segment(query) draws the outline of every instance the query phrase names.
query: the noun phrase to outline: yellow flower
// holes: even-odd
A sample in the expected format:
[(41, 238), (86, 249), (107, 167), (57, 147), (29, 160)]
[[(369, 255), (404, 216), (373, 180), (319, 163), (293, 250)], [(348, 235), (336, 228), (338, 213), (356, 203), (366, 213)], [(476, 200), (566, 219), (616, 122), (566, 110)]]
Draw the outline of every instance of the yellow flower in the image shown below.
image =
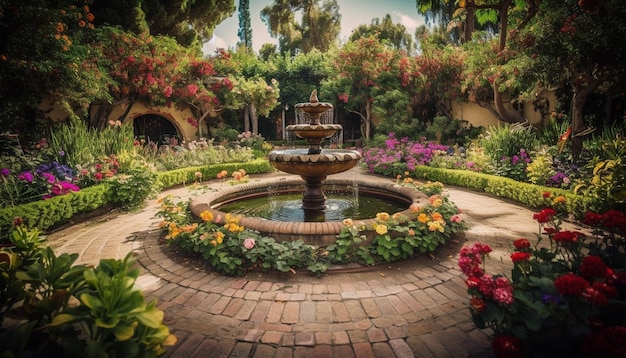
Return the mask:
[(408, 177), (404, 179), (403, 182), (409, 184), (407, 183), (412, 183), (413, 181), (413, 179), (409, 177)]
[(376, 214), (376, 219), (381, 221), (385, 221), (389, 220), (389, 214), (385, 212), (381, 212)]
[(444, 232), (444, 228), (441, 223), (442, 222), (436, 221), (430, 221), (432, 222), (428, 222), (428, 227), (429, 231), (433, 232), (438, 231), (442, 233)]
[(224, 233), (220, 232), (215, 232), (214, 235), (216, 242), (220, 244), (222, 243), (225, 236)]
[(238, 224), (240, 220), (240, 216), (237, 216), (230, 213), (227, 213), (225, 216), (225, 220), (227, 223), (231, 223)]
[(440, 198), (436, 199), (432, 202), (432, 204), (434, 207), (438, 207), (442, 205), (443, 204), (443, 200)]
[(426, 223), (428, 220), (429, 219), (427, 214), (423, 213), (422, 213), (420, 214), (419, 214), (418, 218), (417, 218), (419, 222), (424, 223)]
[(205, 222), (208, 222), (212, 221), (214, 217), (212, 213), (207, 210), (205, 211), (203, 211), (200, 215), (201, 219)]
[(353, 220), (349, 218), (347, 218), (343, 220), (343, 223), (345, 226), (352, 227), (354, 224)]
[(553, 199), (553, 204), (565, 203), (566, 202), (566, 198), (564, 196), (560, 195)]
[(388, 233), (388, 229), (386, 225), (380, 224), (378, 225), (376, 225), (375, 229), (376, 233), (380, 235), (384, 235)]

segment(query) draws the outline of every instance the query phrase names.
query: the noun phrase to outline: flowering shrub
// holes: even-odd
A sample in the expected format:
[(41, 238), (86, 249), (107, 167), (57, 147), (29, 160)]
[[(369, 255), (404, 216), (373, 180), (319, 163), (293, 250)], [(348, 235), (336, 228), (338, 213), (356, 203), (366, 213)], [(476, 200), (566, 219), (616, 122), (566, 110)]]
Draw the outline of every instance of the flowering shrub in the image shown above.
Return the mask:
[(162, 209), (156, 214), (164, 220), (158, 225), (166, 231), (165, 239), (168, 245), (175, 245), (187, 252), (199, 254), (217, 270), (230, 275), (240, 275), (251, 269), (273, 269), (285, 272), (294, 272), (298, 268), (305, 268), (312, 272), (320, 274), (326, 271), (327, 263), (317, 259), (321, 256), (318, 248), (305, 244), (300, 240), (292, 242), (276, 242), (273, 238), (262, 236), (257, 232), (246, 229), (240, 225), (238, 216), (228, 214), (224, 217), (215, 217), (208, 211), (201, 213), (200, 221), (194, 219), (188, 207), (188, 202), (179, 201), (172, 195), (159, 199)]
[[(359, 261), (366, 264), (372, 264), (383, 261), (390, 262), (408, 258), (418, 253), (432, 253), (436, 248), (445, 243), (452, 235), (465, 229), (465, 225), (456, 206), (442, 192), (444, 186), (440, 183), (433, 183), (419, 184), (406, 177), (401, 183), (430, 195), (428, 204), (421, 206), (414, 204), (410, 206), (410, 213), (406, 215), (398, 213), (393, 215), (383, 212), (377, 214), (376, 219), (371, 227), (355, 224), (350, 218), (343, 221), (344, 226), (335, 243), (327, 247), (329, 259), (336, 263)], [(369, 247), (358, 245), (368, 237), (373, 239)]]
[(539, 353), (548, 356), (582, 356), (597, 357), (622, 357), (626, 355), (626, 317), (625, 313), (626, 285), (625, 261), (626, 235), (626, 218), (622, 212), (612, 211), (601, 214), (588, 212), (583, 222), (594, 227), (592, 234), (562, 229), (560, 217), (555, 209), (547, 208), (533, 215), (548, 240), (547, 244), (540, 233), (535, 244), (524, 238), (514, 240), (510, 257), (513, 265), (510, 278), (500, 275), (491, 275), (485, 271), (484, 260), (491, 250), (489, 246), (479, 243), (460, 249), (459, 266), (465, 275), (470, 299), (470, 311), (477, 327), (494, 329), (495, 337), (493, 344), (494, 351), (498, 357), (534, 356)]
[(93, 164), (77, 165), (78, 175), (78, 181), (84, 186), (88, 186), (96, 184), (107, 178), (111, 178), (116, 175), (120, 167), (116, 154), (97, 159)]
[(369, 172), (387, 175), (393, 175), (407, 171), (413, 171), (417, 165), (426, 165), (432, 160), (433, 156), (439, 153), (445, 153), (450, 149), (446, 146), (426, 141), (414, 142), (405, 137), (398, 140), (392, 131), (385, 142), (385, 148), (369, 148), (362, 153), (363, 158), (362, 162)]
[(8, 168), (4, 168), (0, 169), (0, 205), (5, 206), (12, 206), (49, 198), (56, 196), (78, 191), (79, 187), (75, 183), (75, 178), (74, 171), (70, 168), (57, 162), (41, 163), (32, 170), (24, 170), (13, 172)]
[(526, 151), (522, 148), (519, 153), (512, 156), (502, 156), (500, 160), (494, 164), (495, 170), (495, 174), (498, 175), (511, 178), (523, 182), (527, 180), (527, 166), (532, 162)]

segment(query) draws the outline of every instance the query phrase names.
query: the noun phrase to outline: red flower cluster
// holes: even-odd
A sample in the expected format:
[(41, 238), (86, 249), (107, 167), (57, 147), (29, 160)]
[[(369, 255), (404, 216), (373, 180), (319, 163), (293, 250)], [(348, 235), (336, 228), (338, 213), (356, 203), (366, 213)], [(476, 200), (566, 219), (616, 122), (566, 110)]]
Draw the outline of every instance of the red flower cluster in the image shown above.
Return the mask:
[(492, 347), (494, 352), (497, 357), (520, 358), (523, 356), (522, 345), (520, 339), (514, 336), (509, 336), (499, 335), (494, 338), (492, 343)]
[(581, 264), (580, 269), (580, 274), (585, 277), (589, 278), (598, 277), (606, 277), (608, 272), (607, 267), (600, 257), (593, 255), (589, 255), (584, 258)]
[[(593, 305), (598, 306), (604, 306), (608, 304), (608, 299), (618, 297), (618, 292), (614, 285), (618, 278), (612, 269), (608, 268), (604, 262), (599, 257), (590, 255), (584, 258), (580, 268), (581, 275), (570, 273), (558, 277), (554, 282), (555, 288), (563, 295), (568, 296), (578, 296), (583, 298)], [(602, 281), (593, 281), (594, 278), (598, 278)]]
[(515, 248), (519, 250), (530, 248), (530, 241), (526, 239), (522, 238), (515, 240), (514, 243)]
[(512, 259), (513, 263), (517, 263), (527, 261), (530, 257), (531, 256), (529, 253), (525, 252), (516, 252), (512, 254), (511, 255), (511, 261)]
[(576, 243), (578, 242), (580, 237), (584, 236), (585, 235), (580, 232), (572, 231), (558, 231), (560, 232), (556, 232), (551, 235), (551, 239), (558, 243), (564, 244), (565, 243)]
[(538, 221), (540, 223), (546, 223), (550, 221), (557, 213), (554, 209), (550, 208), (546, 208), (537, 213), (533, 214), (533, 219)]
[(591, 226), (602, 226), (607, 229), (614, 230), (624, 233), (626, 233), (626, 214), (620, 211), (616, 210), (610, 210), (602, 214), (591, 212), (587, 212), (584, 217), (583, 222), (584, 223)]
[(484, 273), (484, 271), (480, 266), (483, 261), (483, 257), (493, 251), (489, 246), (481, 243), (476, 243), (470, 247), (463, 247), (460, 252), (459, 265), (461, 269), (468, 277), (465, 284), (468, 286), (468, 292), (473, 295), (470, 304), (475, 313), (479, 313), (483, 311), (489, 303), (484, 300), (491, 300), (500, 305), (509, 305), (513, 303), (513, 287), (507, 278), (502, 276), (494, 276)]
[(584, 278), (578, 275), (572, 273), (568, 273), (559, 277), (554, 281), (554, 285), (558, 292), (563, 295), (581, 296), (584, 291), (589, 287), (590, 287), (590, 283)]

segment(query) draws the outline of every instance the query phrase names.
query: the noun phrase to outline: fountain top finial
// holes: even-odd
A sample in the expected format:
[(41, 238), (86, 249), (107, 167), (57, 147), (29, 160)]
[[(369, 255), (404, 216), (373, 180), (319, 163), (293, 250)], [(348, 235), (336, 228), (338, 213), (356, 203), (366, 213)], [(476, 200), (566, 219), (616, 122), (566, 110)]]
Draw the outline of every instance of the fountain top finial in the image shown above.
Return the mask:
[(319, 101), (318, 97), (317, 96), (317, 91), (318, 90), (314, 89), (311, 94), (310, 97), (309, 102), (312, 103), (318, 103)]

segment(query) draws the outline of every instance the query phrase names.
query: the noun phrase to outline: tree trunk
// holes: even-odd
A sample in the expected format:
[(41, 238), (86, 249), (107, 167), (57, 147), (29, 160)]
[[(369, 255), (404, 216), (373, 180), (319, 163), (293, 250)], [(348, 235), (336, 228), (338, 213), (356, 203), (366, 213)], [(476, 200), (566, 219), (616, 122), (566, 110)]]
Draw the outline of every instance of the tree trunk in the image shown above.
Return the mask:
[(244, 126), (244, 130), (245, 132), (250, 131), (250, 115), (249, 106), (247, 105), (245, 106), (244, 107), (243, 114)]
[(470, 6), (466, 7), (466, 17), (463, 30), (463, 42), (466, 43), (471, 41), (472, 35), (475, 30), (475, 18), (476, 8), (473, 6)]
[(251, 126), (251, 130), (253, 134), (258, 134), (258, 116), (254, 102), (249, 105), (250, 116)]
[(365, 138), (368, 139), (370, 138), (371, 130), (371, 108), (372, 102), (371, 100), (367, 100), (365, 109), (366, 113), (365, 122)]

